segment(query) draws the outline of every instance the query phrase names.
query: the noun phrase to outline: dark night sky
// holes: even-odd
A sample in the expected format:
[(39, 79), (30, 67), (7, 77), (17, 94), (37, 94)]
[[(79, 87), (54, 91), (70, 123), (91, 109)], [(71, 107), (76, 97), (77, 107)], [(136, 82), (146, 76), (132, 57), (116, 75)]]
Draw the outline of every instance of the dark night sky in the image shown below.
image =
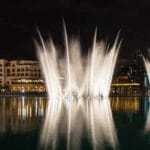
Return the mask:
[(35, 58), (35, 50), (33, 40), (33, 38), (38, 38), (36, 30), (36, 26), (38, 27), (42, 34), (45, 39), (51, 34), (55, 42), (61, 45), (63, 40), (62, 22), (62, 18), (64, 18), (66, 23), (67, 28), (70, 35), (75, 35), (80, 36), (84, 48), (91, 45), (93, 33), (96, 26), (98, 27), (98, 38), (101, 39), (102, 38), (110, 42), (114, 39), (118, 31), (121, 29), (121, 33), (120, 37), (123, 38), (123, 42), (121, 50), (121, 54), (124, 58), (131, 54), (130, 52), (136, 49), (140, 49), (146, 52), (148, 47), (150, 47), (150, 0), (57, 0), (53, 1), (51, 0), (47, 1), (41, 0), (29, 1), (17, 0), (12, 2), (10, 1), (1, 2), (0, 5), (0, 58), (7, 58), (11, 59), (20, 58), (30, 59)]

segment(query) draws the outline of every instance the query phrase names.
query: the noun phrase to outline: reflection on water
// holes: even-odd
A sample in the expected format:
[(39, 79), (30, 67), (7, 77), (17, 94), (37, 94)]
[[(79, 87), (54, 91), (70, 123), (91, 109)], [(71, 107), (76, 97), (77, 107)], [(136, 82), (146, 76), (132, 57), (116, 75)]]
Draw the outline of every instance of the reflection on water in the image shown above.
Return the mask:
[(117, 97), (113, 97), (111, 100), (111, 106), (113, 111), (124, 112), (138, 112), (140, 109), (139, 97), (121, 97), (123, 98)]
[[(36, 122), (38, 118), (42, 118), (44, 115), (46, 110), (47, 98), (45, 97), (27, 97), (21, 96), (23, 97), (1, 97), (0, 100), (0, 133), (3, 133), (7, 131), (7, 130), (11, 130), (13, 132), (18, 132), (26, 130), (31, 130), (29, 129), (33, 127)], [(123, 98), (117, 97), (112, 97), (110, 103), (111, 107), (113, 111), (117, 112), (136, 113), (140, 111), (141, 106), (139, 97), (121, 97)], [(149, 98), (147, 98), (143, 101), (145, 117), (149, 114), (148, 116), (146, 128), (149, 129), (148, 127), (150, 124), (150, 119), (149, 102), (150, 104)], [(98, 111), (100, 111), (100, 108), (97, 108)], [(94, 103), (92, 107), (95, 107)], [(84, 106), (83, 104), (82, 107)]]
[(0, 134), (4, 134), (6, 132), (14, 132), (12, 133), (24, 132), (32, 130), (37, 126), (37, 124), (40, 120), (40, 118), (44, 116), (46, 104), (46, 98), (44, 97), (27, 97), (21, 96), (23, 97), (4, 97), (0, 98)]
[[(145, 124), (145, 132), (150, 132), (150, 109), (149, 109), (149, 105), (150, 105), (150, 97), (149, 98), (147, 98), (147, 106), (145, 102), (145, 106), (147, 109), (145, 110), (145, 113), (149, 114), (147, 116), (146, 124)], [(146, 111), (146, 110), (148, 110)], [(147, 107), (148, 106), (148, 107)]]
[(87, 142), (90, 142), (94, 150), (97, 150), (105, 148), (106, 144), (115, 149), (117, 144), (117, 137), (115, 128), (111, 109), (110, 104), (110, 100), (107, 98), (103, 99), (99, 98), (89, 99), (81, 99), (83, 98), (71, 99), (67, 98), (65, 99), (53, 99), (49, 100), (48, 107), (41, 137), (41, 143), (45, 150), (46, 149), (57, 149), (60, 144), (61, 137), (66, 137), (66, 141), (64, 144), (66, 143), (67, 150), (78, 150), (81, 148), (82, 144), (82, 139), (86, 138)]
[[(73, 143), (80, 142), (80, 139), (84, 140), (90, 138), (91, 142), (97, 142), (93, 144), (95, 144), (98, 146), (104, 144), (105, 148), (105, 142), (109, 142), (111, 144), (117, 139), (114, 138), (115, 134), (114, 126), (112, 129), (113, 123), (115, 124), (118, 137), (119, 147), (121, 150), (132, 149), (144, 149), (145, 146), (148, 150), (150, 147), (150, 142), (145, 140), (145, 138), (149, 138), (150, 124), (150, 108), (149, 110), (150, 102), (150, 97), (143, 98), (137, 97), (114, 97), (110, 99), (110, 104), (103, 101), (79, 101), (83, 103), (74, 102), (70, 110), (69, 103), (64, 104), (64, 109), (67, 109), (63, 112), (61, 109), (61, 116), (63, 116), (60, 120), (60, 129), (67, 129), (67, 123), (63, 127), (62, 121), (67, 120), (67, 114), (64, 112), (68, 110), (72, 113), (71, 117), (70, 125), (71, 129), (70, 132), (70, 136), (71, 144)], [(27, 133), (31, 134), (37, 129), (41, 129), (42, 121), (45, 115), (47, 103), (47, 97), (0, 97), (0, 137), (5, 137), (11, 134)], [(83, 148), (83, 150), (88, 150), (92, 149), (88, 143), (86, 142), (87, 147)], [(89, 115), (86, 125), (83, 123)], [(61, 146), (64, 145), (65, 141), (61, 141)], [(85, 131), (87, 129), (90, 131), (88, 135)], [(18, 145), (18, 140), (12, 142)], [(62, 130), (62, 134), (64, 134), (66, 130)], [(88, 113), (82, 112), (84, 109)], [(72, 138), (73, 133), (76, 137)], [(78, 149), (77, 144), (74, 148)], [(131, 147), (127, 148), (130, 143)], [(83, 135), (81, 138), (81, 131)], [(105, 117), (109, 115), (109, 118)], [(101, 124), (98, 127), (97, 124)], [(111, 113), (111, 108), (112, 110), (113, 113)], [(49, 131), (46, 130), (48, 134)], [(143, 134), (146, 132), (148, 134)], [(114, 117), (114, 121), (112, 120)]]

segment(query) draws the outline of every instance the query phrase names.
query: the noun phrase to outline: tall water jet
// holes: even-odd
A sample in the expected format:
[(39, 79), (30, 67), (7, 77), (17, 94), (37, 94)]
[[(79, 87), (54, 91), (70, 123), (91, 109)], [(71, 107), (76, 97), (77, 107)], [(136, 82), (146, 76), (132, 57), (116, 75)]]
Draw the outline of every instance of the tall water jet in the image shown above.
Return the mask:
[(78, 39), (68, 40), (66, 28), (64, 23), (64, 32), (65, 52), (64, 56), (60, 58), (58, 54), (59, 52), (54, 45), (52, 41), (44, 43), (40, 35), (42, 45), (37, 44), (38, 55), (45, 79), (48, 94), (49, 98), (45, 119), (41, 136), (41, 145), (46, 149), (57, 149), (59, 143), (61, 138), (66, 139), (66, 149), (70, 150), (74, 150), (79, 149), (82, 144), (82, 140), (86, 134), (93, 147), (94, 150), (101, 149), (106, 141), (109, 144), (115, 149), (117, 140), (110, 104), (108, 96), (109, 96), (110, 88), (114, 70), (120, 46), (120, 42), (118, 45), (118, 35), (115, 41), (113, 46), (109, 49), (106, 44), (102, 41), (98, 42), (96, 38), (97, 30), (95, 32), (93, 46), (91, 51), (88, 56), (82, 56), (80, 43)]
[[(147, 59), (143, 57), (144, 62), (146, 71), (147, 72), (149, 83), (150, 81), (150, 61)], [(145, 132), (149, 132), (150, 130), (150, 108), (149, 110), (146, 122), (145, 127)]]

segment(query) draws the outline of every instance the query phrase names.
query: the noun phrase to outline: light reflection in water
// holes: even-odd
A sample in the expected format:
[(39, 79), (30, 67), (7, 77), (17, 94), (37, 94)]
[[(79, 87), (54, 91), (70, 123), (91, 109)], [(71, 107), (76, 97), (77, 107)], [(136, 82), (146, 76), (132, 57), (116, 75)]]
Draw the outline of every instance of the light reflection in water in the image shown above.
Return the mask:
[(43, 145), (45, 149), (49, 149), (50, 147), (53, 149), (57, 149), (57, 145), (59, 145), (57, 142), (59, 141), (61, 136), (62, 137), (67, 136), (67, 149), (70, 150), (69, 149), (73, 150), (80, 149), (81, 141), (82, 143), (83, 136), (88, 135), (89, 140), (92, 141), (93, 149), (96, 150), (102, 149), (107, 142), (110, 145), (115, 149), (117, 144), (117, 138), (112, 115), (110, 104), (110, 100), (108, 98), (104, 99), (85, 99), (79, 98), (81, 99), (68, 99), (54, 100), (50, 100), (49, 103), (46, 115), (45, 122), (43, 127), (43, 131), (41, 137), (41, 142)]
[[(111, 109), (116, 112), (135, 113), (140, 112), (140, 102), (139, 98), (111, 98), (111, 100), (105, 99), (104, 100), (100, 99), (96, 99), (92, 100), (88, 99), (80, 99), (71, 101), (65, 100), (62, 103), (62, 107), (59, 105), (56, 106), (60, 108), (57, 111), (59, 118), (55, 115), (49, 116), (53, 121), (53, 126), (50, 130), (45, 133), (48, 134), (50, 133), (56, 136), (50, 137), (47, 141), (48, 143), (50, 139), (51, 144), (55, 144), (52, 142), (59, 142), (57, 135), (66, 135), (67, 132), (69, 136), (68, 141), (72, 150), (76, 149), (80, 149), (81, 142), (85, 135), (93, 144), (95, 149), (99, 149), (106, 142), (110, 144), (115, 148), (117, 144), (116, 130), (115, 129)], [(17, 133), (22, 132), (31, 131), (38, 127), (41, 123), (41, 120), (44, 116), (46, 109), (47, 101), (47, 97), (0, 97), (0, 135), (4, 134), (8, 132)], [(59, 126), (54, 126), (55, 122), (59, 122)], [(148, 100), (146, 100), (146, 106), (148, 106)], [(52, 106), (49, 106), (49, 108), (52, 112)], [(149, 125), (148, 119), (146, 125)], [(66, 128), (70, 125), (70, 129)], [(150, 112), (148, 118), (150, 118)], [(68, 124), (64, 123), (68, 121)], [(57, 130), (53, 130), (56, 128)]]
[[(53, 120), (52, 124), (54, 124), (54, 121), (60, 121), (59, 126), (53, 126), (53, 128), (47, 131), (46, 134), (51, 131), (54, 131), (50, 133), (56, 134), (53, 139), (50, 136), (51, 144), (54, 139), (59, 142), (57, 138), (58, 133), (54, 129), (59, 129), (61, 135), (66, 135), (66, 133), (70, 134), (70, 139), (67, 140), (70, 141), (71, 150), (80, 149), (81, 144), (84, 135), (89, 138), (89, 141), (93, 142), (94, 148), (97, 149), (100, 147), (104, 146), (104, 142), (111, 144), (115, 148), (117, 140), (115, 130), (111, 109), (115, 112), (122, 112), (127, 114), (130, 113), (139, 113), (141, 105), (139, 98), (135, 98), (111, 98), (111, 100), (105, 99), (106, 100), (99, 99), (89, 100), (91, 99), (84, 100), (86, 99), (80, 99), (68, 102), (69, 101), (64, 100), (61, 108), (59, 104), (57, 107), (59, 107), (59, 111), (57, 112), (60, 116), (60, 118), (54, 115), (50, 116)], [(42, 123), (41, 120), (44, 116), (46, 111), (46, 107), (48, 102), (46, 97), (0, 97), (0, 135), (10, 132), (15, 133), (32, 131), (36, 128)], [(148, 99), (145, 99), (142, 103), (146, 102), (147, 110), (148, 112), (148, 105), (149, 107)], [(71, 116), (66, 116), (69, 111), (71, 112)], [(70, 129), (67, 128), (68, 125), (70, 125)], [(70, 118), (70, 122), (68, 122), (68, 118)], [(53, 108), (50, 105), (49, 108)], [(46, 140), (49, 142), (49, 139)], [(147, 117), (147, 112), (146, 115)]]
[(133, 113), (139, 112), (140, 108), (140, 102), (138, 97), (131, 97), (133, 98), (129, 97), (128, 98), (126, 97), (121, 97), (123, 98), (119, 97), (113, 97), (111, 100), (111, 106), (113, 111), (123, 112), (130, 113), (128, 112)]
[(46, 121), (44, 125), (41, 140), (42, 143), (45, 147), (45, 149), (49, 148), (50, 144), (53, 149), (57, 149), (56, 145), (62, 135), (67, 135), (67, 141), (68, 149), (80, 149), (82, 142), (83, 136), (88, 135), (88, 139), (92, 141), (93, 149), (102, 149), (105, 144), (103, 143), (108, 143), (115, 149), (117, 145), (117, 137), (112, 114), (111, 107), (114, 112), (120, 112), (133, 114), (134, 113), (138, 113), (140, 110), (140, 101), (139, 97), (131, 97), (133, 98), (125, 97), (114, 97), (110, 99), (112, 100), (106, 99), (82, 99), (82, 98), (74, 100), (70, 100), (66, 99), (56, 101), (59, 103), (52, 104), (53, 100), (49, 100), (48, 110), (50, 111), (47, 113), (52, 115), (46, 115)]
[[(148, 107), (148, 113), (146, 122), (145, 127), (145, 132), (150, 132), (150, 108)], [(150, 105), (150, 96), (148, 99), (148, 106)], [(145, 111), (146, 111), (146, 110), (145, 109)]]
[(0, 134), (3, 134), (7, 132), (17, 133), (22, 132), (30, 131), (38, 126), (36, 125), (41, 123), (39, 122), (42, 118), (44, 116), (46, 107), (46, 98), (42, 97), (39, 97), (38, 99), (30, 97), (2, 97), (4, 98), (0, 98)]

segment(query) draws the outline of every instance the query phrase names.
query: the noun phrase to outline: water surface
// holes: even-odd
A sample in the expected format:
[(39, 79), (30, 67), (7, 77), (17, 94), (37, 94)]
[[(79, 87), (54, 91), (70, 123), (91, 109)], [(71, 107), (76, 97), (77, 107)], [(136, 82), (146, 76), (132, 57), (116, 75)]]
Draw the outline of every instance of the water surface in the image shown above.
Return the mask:
[[(27, 97), (21, 96), (19, 97), (1, 97), (0, 100), (0, 149), (7, 150), (15, 149), (16, 150), (39, 150), (39, 141), (41, 129), (43, 123), (46, 110), (47, 102), (47, 97)], [(123, 150), (127, 150), (134, 149), (139, 150), (143, 149), (146, 150), (150, 149), (150, 139), (149, 124), (148, 120), (149, 116), (149, 112), (150, 98), (148, 97), (112, 97), (111, 100), (111, 106), (118, 139), (118, 144), (117, 149)], [(85, 138), (82, 142), (81, 149), (86, 150), (92, 150), (91, 145), (89, 141)], [(62, 139), (58, 147), (58, 149), (62, 150), (66, 148), (63, 142), (64, 140)], [(106, 143), (105, 149), (112, 149)]]

